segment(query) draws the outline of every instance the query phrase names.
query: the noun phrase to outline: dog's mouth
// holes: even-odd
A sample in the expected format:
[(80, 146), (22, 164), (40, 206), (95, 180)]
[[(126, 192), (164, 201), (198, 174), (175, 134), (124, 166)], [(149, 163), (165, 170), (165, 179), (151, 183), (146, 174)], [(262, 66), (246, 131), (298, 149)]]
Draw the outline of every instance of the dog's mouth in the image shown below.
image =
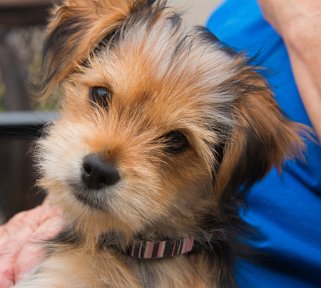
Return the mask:
[(93, 209), (104, 211), (108, 210), (108, 199), (106, 191), (102, 190), (93, 190), (85, 188), (81, 185), (77, 185), (69, 183), (70, 188), (71, 192), (75, 199), (83, 205)]
[(89, 191), (84, 193), (74, 192), (73, 194), (78, 201), (85, 206), (87, 206), (91, 208), (96, 209), (103, 211), (107, 209), (106, 208), (102, 203), (102, 201), (101, 197), (97, 197), (97, 195), (90, 195), (90, 193)]

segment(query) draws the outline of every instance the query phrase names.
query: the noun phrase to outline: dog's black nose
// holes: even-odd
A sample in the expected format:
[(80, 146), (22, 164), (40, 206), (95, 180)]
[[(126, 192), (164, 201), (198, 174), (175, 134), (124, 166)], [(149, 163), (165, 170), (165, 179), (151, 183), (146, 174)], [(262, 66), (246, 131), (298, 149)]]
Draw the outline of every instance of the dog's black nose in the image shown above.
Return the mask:
[(86, 187), (94, 190), (98, 190), (104, 187), (114, 185), (120, 180), (120, 176), (118, 170), (112, 165), (107, 162), (102, 160), (98, 154), (90, 154), (85, 157), (83, 162), (82, 173), (82, 180)]

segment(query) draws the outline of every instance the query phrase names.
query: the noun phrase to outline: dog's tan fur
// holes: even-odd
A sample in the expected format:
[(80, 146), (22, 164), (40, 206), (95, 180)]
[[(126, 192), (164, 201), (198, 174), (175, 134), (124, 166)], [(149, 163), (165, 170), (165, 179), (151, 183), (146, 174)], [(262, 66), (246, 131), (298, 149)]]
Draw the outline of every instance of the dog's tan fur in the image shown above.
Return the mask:
[[(285, 119), (280, 112), (266, 83), (248, 64), (244, 56), (230, 51), (200, 28), (187, 31), (182, 26), (176, 12), (165, 6), (165, 1), (131, 0), (67, 0), (55, 10), (49, 27), (42, 89), (46, 93), (59, 84), (63, 95), (61, 102), (61, 118), (47, 129), (48, 135), (39, 142), (39, 166), (42, 173), (41, 186), (47, 190), (50, 201), (63, 209), (68, 232), (65, 237), (48, 243), (48, 255), (35, 273), (16, 287), (22, 288), (81, 287), (230, 287), (233, 283), (232, 276), (234, 235), (237, 231), (237, 197), (240, 185), (250, 185), (265, 175), (273, 165), (280, 167), (284, 158), (291, 156), (303, 144), (296, 133), (299, 127)], [(103, 209), (95, 209), (79, 202), (73, 195), (74, 183), (81, 183), (81, 168), (84, 157), (91, 153), (101, 153), (106, 161), (115, 165), (121, 173), (121, 181), (103, 192), (110, 196), (101, 198)], [(174, 239), (191, 235), (208, 243), (211, 249), (160, 260), (136, 260), (121, 253), (137, 235), (153, 240), (167, 238)], [(180, 131), (186, 135), (190, 146), (177, 156), (167, 153), (164, 137), (169, 131)], [(89, 98), (90, 87), (108, 87), (113, 93), (108, 109), (92, 103)], [(97, 246), (101, 235), (116, 232), (118, 249)], [(224, 151), (223, 160), (219, 159), (218, 145), (223, 145)], [(209, 217), (214, 226), (204, 225)], [(107, 36), (104, 45), (100, 42)]]

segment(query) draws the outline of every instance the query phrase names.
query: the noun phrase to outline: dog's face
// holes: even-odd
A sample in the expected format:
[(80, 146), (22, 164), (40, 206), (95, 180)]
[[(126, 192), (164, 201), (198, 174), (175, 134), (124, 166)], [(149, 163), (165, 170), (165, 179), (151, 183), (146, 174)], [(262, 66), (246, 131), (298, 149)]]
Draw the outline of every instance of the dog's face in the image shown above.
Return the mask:
[(224, 200), (233, 198), (232, 192), (241, 184), (250, 184), (262, 177), (274, 165), (280, 165), (284, 157), (290, 155), (293, 148), (300, 142), (294, 131), (294, 125), (282, 117), (265, 82), (246, 62), (243, 56), (227, 50), (204, 29), (198, 28), (187, 32), (182, 28), (179, 16), (164, 6), (164, 2), (123, 0), (117, 1), (70, 0), (57, 9), (50, 26), (46, 49), (47, 59), (44, 88), (50, 89), (57, 84), (61, 84), (62, 96), (61, 119), (49, 127), (47, 136), (39, 142), (39, 163), (43, 176), (41, 183), (48, 191), (52, 200), (64, 209), (67, 215), (81, 226), (99, 233), (109, 229), (121, 229), (125, 233), (132, 235), (146, 231), (169, 235), (183, 235), (187, 233), (197, 233), (197, 228), (209, 213), (224, 219)]

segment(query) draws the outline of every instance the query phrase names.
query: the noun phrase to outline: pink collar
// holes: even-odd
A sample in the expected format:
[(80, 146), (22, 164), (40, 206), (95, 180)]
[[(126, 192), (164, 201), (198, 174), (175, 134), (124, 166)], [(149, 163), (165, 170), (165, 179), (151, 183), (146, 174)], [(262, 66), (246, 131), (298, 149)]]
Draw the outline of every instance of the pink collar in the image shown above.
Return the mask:
[(129, 250), (129, 256), (139, 259), (158, 259), (167, 258), (188, 253), (192, 251), (195, 245), (195, 241), (194, 237), (190, 236), (179, 240), (174, 240), (158, 241), (154, 242), (150, 241), (134, 240), (133, 244)]

